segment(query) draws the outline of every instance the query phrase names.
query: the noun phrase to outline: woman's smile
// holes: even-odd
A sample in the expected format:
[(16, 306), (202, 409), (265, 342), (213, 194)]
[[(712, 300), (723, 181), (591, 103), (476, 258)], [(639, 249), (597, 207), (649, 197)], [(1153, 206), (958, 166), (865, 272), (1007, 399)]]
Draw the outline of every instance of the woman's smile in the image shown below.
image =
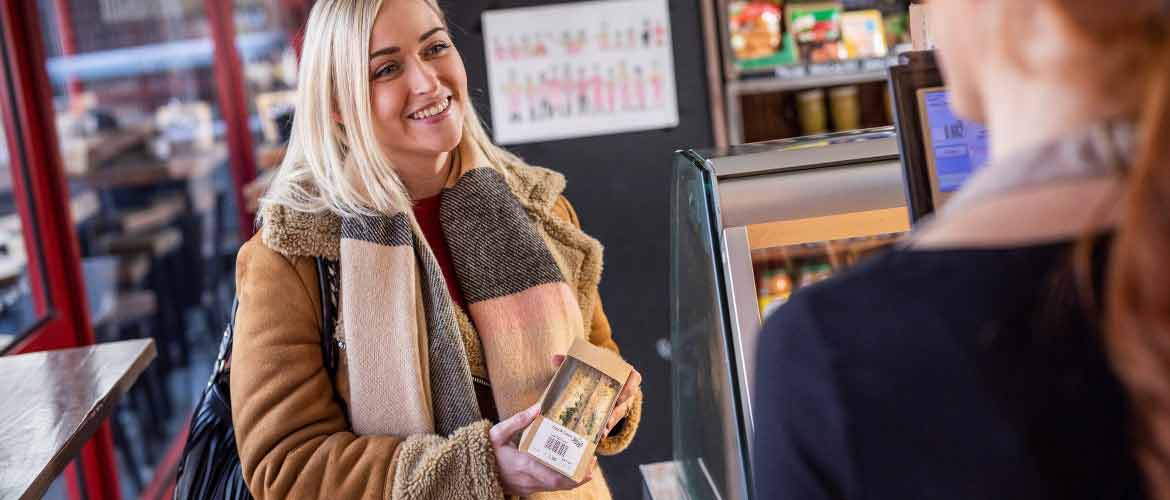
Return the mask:
[(414, 112), (407, 115), (408, 119), (414, 122), (429, 125), (435, 124), (444, 120), (450, 115), (449, 111), (453, 100), (452, 96), (449, 95), (436, 101), (431, 102)]

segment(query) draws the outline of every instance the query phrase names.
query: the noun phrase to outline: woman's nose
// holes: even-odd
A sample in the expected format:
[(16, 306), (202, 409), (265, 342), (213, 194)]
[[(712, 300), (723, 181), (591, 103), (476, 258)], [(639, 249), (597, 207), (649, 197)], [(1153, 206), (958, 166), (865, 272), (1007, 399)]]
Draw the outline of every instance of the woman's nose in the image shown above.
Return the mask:
[(439, 82), (436, 71), (430, 65), (425, 62), (419, 62), (421, 63), (412, 65), (413, 69), (410, 72), (410, 86), (412, 94), (425, 95), (434, 93), (439, 88)]

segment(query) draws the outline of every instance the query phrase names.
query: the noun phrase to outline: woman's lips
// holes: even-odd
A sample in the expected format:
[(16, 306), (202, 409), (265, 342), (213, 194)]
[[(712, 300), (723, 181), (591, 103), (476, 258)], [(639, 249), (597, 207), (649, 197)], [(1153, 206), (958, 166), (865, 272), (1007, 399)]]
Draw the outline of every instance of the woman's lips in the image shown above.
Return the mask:
[[(438, 106), (433, 106), (425, 110), (411, 114), (408, 118), (413, 121), (420, 122), (429, 125), (441, 122), (447, 118), (450, 114), (454, 98), (449, 96), (441, 103), (442, 107), (441, 111), (433, 111)], [(427, 115), (428, 112), (435, 113)]]

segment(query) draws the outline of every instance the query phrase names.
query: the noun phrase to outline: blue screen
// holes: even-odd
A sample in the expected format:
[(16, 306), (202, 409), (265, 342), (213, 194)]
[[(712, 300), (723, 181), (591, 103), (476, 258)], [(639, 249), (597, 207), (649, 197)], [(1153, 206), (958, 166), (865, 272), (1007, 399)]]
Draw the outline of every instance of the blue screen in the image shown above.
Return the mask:
[(957, 191), (969, 176), (985, 164), (988, 158), (988, 134), (985, 128), (974, 123), (956, 117), (949, 106), (947, 90), (938, 90), (924, 93), (923, 104), (926, 110), (927, 123), (925, 127), (931, 139), (928, 153), (933, 155), (939, 183), (939, 191), (946, 193)]

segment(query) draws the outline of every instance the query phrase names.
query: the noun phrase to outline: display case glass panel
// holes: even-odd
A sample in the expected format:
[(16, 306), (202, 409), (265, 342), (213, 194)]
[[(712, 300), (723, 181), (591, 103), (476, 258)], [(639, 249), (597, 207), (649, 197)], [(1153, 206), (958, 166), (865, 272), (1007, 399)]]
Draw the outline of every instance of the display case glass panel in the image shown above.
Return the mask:
[(756, 347), (765, 317), (801, 288), (826, 280), (892, 245), (910, 227), (896, 140), (892, 128), (816, 136), (739, 146), (713, 152), (682, 151), (676, 154), (672, 195), (672, 383), (675, 418), (675, 464), (693, 498), (749, 499), (753, 474), (751, 455), (754, 416)]
[(712, 174), (701, 158), (680, 153), (676, 158), (672, 188), (671, 265), (672, 390), (674, 433), (674, 458), (683, 471), (684, 487), (693, 499), (747, 498), (746, 459), (734, 374), (729, 359), (727, 310), (723, 299), (720, 260), (717, 246)]

